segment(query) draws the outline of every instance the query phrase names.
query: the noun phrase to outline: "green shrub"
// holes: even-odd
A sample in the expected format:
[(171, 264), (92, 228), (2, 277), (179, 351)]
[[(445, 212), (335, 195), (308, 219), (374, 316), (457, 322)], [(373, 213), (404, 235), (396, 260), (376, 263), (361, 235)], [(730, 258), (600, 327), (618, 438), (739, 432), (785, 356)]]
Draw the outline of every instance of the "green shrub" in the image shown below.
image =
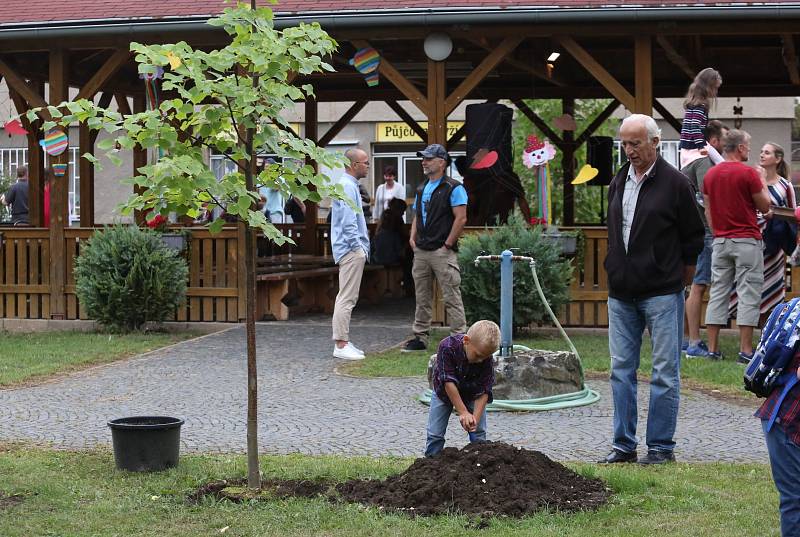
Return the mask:
[(126, 331), (139, 330), (148, 321), (162, 322), (171, 316), (180, 302), (184, 300), (188, 270), (184, 259), (164, 245), (158, 233), (133, 226), (117, 225), (96, 233), (83, 245), (75, 264), (76, 292), (81, 303), (90, 317), (115, 330)]
[[(500, 269), (499, 262), (482, 261), (477, 267), (474, 262), (477, 256), (484, 254), (499, 254), (510, 248), (515, 255), (525, 255), (535, 258), (537, 272), (544, 294), (555, 313), (570, 300), (568, 289), (572, 276), (572, 267), (569, 261), (560, 257), (560, 245), (547, 238), (543, 238), (539, 227), (529, 227), (518, 213), (509, 218), (508, 224), (482, 233), (463, 236), (459, 244), (459, 262), (462, 273), (461, 291), (467, 318), (471, 323), (484, 318), (500, 323)], [(551, 322), (550, 317), (538, 296), (530, 267), (527, 263), (515, 262), (513, 266), (514, 278), (513, 303), (513, 327), (525, 327), (532, 323)]]

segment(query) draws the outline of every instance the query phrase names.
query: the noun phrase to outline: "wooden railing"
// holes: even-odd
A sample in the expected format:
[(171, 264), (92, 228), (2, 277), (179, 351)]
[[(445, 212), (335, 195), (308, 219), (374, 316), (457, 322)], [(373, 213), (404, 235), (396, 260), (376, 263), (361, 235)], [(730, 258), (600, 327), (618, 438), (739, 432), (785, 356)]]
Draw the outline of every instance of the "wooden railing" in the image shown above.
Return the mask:
[[(244, 318), (244, 294), (242, 258), (239, 247), (240, 235), (236, 227), (229, 227), (212, 236), (206, 228), (188, 228), (191, 236), (188, 258), (189, 276), (186, 302), (176, 312), (175, 321), (196, 321), (238, 322)], [(50, 284), (50, 237), (48, 229), (3, 227), (0, 231), (0, 318), (49, 319), (51, 297), (54, 291)], [(559, 319), (566, 326), (607, 327), (607, 277), (603, 264), (607, 249), (606, 228), (584, 228), (584, 254), (573, 259), (574, 277), (570, 289), (571, 302), (559, 312)], [(80, 254), (82, 244), (97, 230), (92, 228), (66, 228), (64, 237), (66, 258), (64, 283), (65, 319), (87, 319), (75, 292), (74, 261)], [(259, 245), (260, 255), (275, 255), (289, 252), (304, 253), (305, 242), (303, 225), (282, 225), (283, 231), (291, 235), (297, 244), (278, 246), (262, 241)], [(315, 246), (321, 254), (330, 254), (329, 225), (319, 224), (316, 231)], [(787, 269), (787, 298), (800, 295), (800, 271), (800, 267)], [(434, 310), (435, 321), (444, 322), (444, 309), (437, 306)], [(467, 232), (480, 232), (484, 228), (474, 228)]]

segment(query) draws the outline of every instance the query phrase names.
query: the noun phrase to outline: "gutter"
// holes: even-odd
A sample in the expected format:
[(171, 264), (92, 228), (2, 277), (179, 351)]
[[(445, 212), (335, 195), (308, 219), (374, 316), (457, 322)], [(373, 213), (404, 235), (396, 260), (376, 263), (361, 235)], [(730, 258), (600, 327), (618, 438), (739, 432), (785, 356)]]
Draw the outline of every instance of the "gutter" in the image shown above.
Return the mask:
[[(777, 20), (800, 19), (800, 3), (742, 6), (696, 6), (655, 8), (633, 7), (614, 7), (569, 9), (551, 8), (461, 8), (382, 10), (370, 12), (356, 11), (290, 13), (275, 12), (275, 28), (280, 29), (302, 23), (318, 22), (328, 33), (346, 29), (372, 28), (385, 26), (436, 27), (459, 25), (489, 26), (504, 24), (528, 24), (533, 25), (589, 23), (593, 24), (662, 22), (670, 23), (710, 21), (750, 22), (755, 19)], [(52, 39), (109, 35), (118, 36), (140, 37), (155, 33), (172, 32), (222, 32), (218, 28), (207, 25), (208, 15), (187, 18), (135, 19), (108, 19), (95, 21), (41, 22), (0, 25), (0, 42), (24, 39)]]

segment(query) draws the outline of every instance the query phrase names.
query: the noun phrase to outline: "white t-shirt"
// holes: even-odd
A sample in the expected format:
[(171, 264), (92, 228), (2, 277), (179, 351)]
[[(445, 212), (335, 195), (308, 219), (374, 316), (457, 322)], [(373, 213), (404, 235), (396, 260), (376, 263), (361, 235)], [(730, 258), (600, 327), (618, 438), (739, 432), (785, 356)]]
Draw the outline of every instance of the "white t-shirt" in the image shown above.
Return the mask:
[(405, 187), (396, 182), (395, 181), (393, 188), (388, 188), (386, 184), (382, 184), (377, 188), (375, 198), (375, 207), (373, 211), (373, 217), (376, 222), (379, 221), (384, 210), (388, 208), (389, 201), (393, 198), (401, 199), (405, 200)]

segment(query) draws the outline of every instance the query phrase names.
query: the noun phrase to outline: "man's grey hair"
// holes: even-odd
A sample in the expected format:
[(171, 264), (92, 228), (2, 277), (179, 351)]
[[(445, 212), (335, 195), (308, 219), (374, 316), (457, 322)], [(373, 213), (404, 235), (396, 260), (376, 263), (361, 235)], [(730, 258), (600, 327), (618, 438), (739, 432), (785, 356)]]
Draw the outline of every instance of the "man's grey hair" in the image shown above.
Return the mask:
[(722, 148), (724, 153), (733, 153), (737, 151), (739, 145), (746, 144), (751, 137), (750, 134), (745, 131), (737, 129), (730, 129), (722, 136)]
[(642, 114), (633, 114), (623, 119), (621, 126), (621, 128), (629, 124), (638, 124), (640, 123), (644, 125), (646, 129), (649, 142), (656, 138), (661, 139), (661, 132), (655, 120), (650, 116)]

